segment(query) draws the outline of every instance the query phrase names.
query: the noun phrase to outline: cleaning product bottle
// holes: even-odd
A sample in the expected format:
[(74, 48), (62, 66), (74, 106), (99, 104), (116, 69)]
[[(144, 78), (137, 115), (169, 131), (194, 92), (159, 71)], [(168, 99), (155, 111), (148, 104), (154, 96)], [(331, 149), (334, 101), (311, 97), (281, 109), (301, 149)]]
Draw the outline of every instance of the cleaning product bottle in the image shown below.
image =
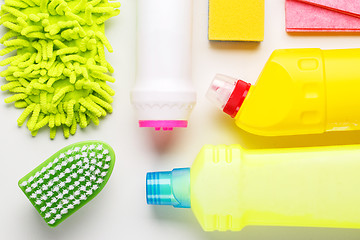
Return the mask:
[(191, 73), (192, 9), (193, 0), (138, 0), (138, 18), (137, 69), (137, 78), (135, 87), (132, 93), (132, 102), (136, 109), (138, 116), (140, 127), (153, 127), (157, 130), (171, 130), (175, 127), (187, 127), (189, 116), (196, 102), (196, 95), (191, 82)]
[(207, 96), (211, 99), (226, 113), (233, 117), (239, 127), (253, 134), (269, 136), (306, 134), (315, 134), (330, 131), (360, 130), (360, 49), (329, 50), (311, 49), (289, 49), (274, 51), (264, 68), (256, 84), (252, 86), (248, 83), (221, 75), (217, 75), (209, 89)]
[(340, 228), (360, 228), (360, 192), (358, 188), (360, 184), (360, 146), (319, 147), (294, 149), (258, 150), (246, 150), (237, 145), (229, 146), (205, 146), (197, 157), (191, 168), (175, 169), (171, 172), (155, 172), (147, 174), (147, 204), (164, 205), (173, 205), (174, 207), (191, 208), (202, 227), (206, 231), (218, 230), (223, 231), (230, 230), (237, 231), (248, 225), (325, 227)]

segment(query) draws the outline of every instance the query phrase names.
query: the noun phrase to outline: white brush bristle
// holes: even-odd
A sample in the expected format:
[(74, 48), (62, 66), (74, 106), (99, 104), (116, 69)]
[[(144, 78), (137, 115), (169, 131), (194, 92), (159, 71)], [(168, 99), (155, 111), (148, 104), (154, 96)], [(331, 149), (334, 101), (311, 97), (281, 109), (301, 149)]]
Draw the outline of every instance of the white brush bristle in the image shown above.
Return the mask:
[(86, 145), (79, 147), (75, 147), (59, 154), (56, 158), (45, 167), (20, 183), (27, 195), (40, 211), (42, 216), (47, 221), (49, 225), (53, 225), (67, 214), (78, 205), (89, 198), (100, 187), (97, 185), (103, 183), (105, 177), (108, 173), (109, 166), (108, 162), (112, 160), (108, 150), (101, 144), (91, 144), (90, 146)]

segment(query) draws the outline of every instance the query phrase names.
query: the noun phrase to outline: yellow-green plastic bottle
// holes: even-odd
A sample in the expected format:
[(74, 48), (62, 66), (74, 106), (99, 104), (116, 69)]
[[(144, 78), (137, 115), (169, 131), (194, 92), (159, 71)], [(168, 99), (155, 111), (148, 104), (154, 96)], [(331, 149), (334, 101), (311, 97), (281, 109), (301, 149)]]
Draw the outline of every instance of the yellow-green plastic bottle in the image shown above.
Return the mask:
[(275, 50), (268, 60), (254, 87), (248, 83), (222, 75), (216, 76), (208, 92), (207, 96), (226, 113), (232, 116), (238, 126), (244, 130), (254, 134), (268, 136), (311, 134), (317, 134), (332, 131), (360, 130), (360, 48), (358, 49), (340, 49), (332, 50), (310, 49), (291, 49)]
[(237, 231), (248, 225), (325, 227), (338, 228), (360, 228), (360, 146), (347, 146), (262, 150), (245, 150), (238, 145), (228, 146), (213, 146), (205, 145), (190, 168), (176, 169), (170, 172), (155, 172), (147, 174), (147, 204), (164, 205), (172, 205), (176, 207), (191, 208), (204, 231), (225, 230)]

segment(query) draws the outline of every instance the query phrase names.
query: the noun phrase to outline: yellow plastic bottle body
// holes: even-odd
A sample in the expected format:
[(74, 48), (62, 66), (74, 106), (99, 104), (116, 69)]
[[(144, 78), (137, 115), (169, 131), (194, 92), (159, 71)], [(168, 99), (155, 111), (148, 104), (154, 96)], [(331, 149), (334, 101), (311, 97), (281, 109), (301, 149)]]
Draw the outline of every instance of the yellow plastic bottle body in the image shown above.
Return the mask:
[(205, 146), (196, 159), (191, 169), (191, 206), (194, 213), (204, 230), (209, 231), (219, 230), (224, 231), (228, 230), (237, 231), (248, 225), (283, 226), (333, 227), (338, 228), (360, 228), (360, 160), (360, 146), (319, 147), (315, 148), (267, 150), (245, 150), (237, 145), (228, 147), (224, 146)]
[[(346, 50), (327, 50), (323, 52), (326, 69), (326, 83), (327, 95), (326, 110), (327, 114), (326, 129), (328, 131), (345, 130), (360, 130), (360, 53), (360, 49), (348, 49)], [(338, 63), (340, 59), (341, 64)]]
[(261, 74), (255, 86), (252, 86), (244, 102), (235, 118), (237, 125), (247, 131), (259, 135), (272, 136), (322, 133), (327, 131), (340, 130), (360, 130), (360, 124), (360, 76), (360, 49), (332, 50), (308, 49), (275, 50)]

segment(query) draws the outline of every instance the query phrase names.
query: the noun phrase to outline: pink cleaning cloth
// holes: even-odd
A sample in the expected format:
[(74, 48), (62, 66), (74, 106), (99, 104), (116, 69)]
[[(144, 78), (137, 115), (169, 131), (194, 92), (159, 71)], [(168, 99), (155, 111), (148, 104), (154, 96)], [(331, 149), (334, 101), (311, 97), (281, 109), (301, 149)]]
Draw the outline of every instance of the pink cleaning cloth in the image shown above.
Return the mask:
[(312, 4), (317, 6), (327, 8), (331, 10), (338, 11), (343, 13), (360, 17), (360, 1), (358, 0), (297, 0), (306, 3)]
[(360, 0), (286, 0), (286, 31), (289, 32), (360, 32)]

